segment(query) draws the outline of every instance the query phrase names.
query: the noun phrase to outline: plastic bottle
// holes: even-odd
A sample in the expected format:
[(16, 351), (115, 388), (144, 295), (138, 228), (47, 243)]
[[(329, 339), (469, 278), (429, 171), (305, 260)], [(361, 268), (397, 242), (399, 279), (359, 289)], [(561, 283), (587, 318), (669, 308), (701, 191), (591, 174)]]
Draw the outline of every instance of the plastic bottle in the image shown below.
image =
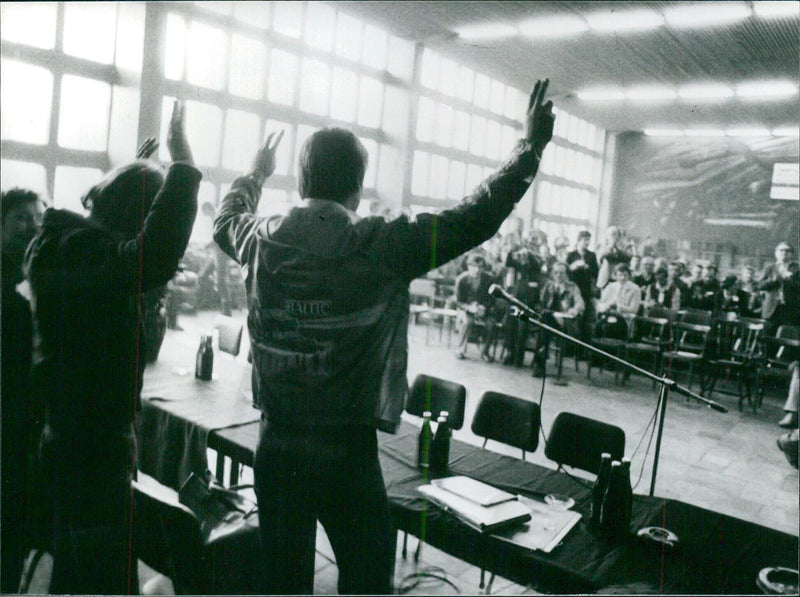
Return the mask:
[(450, 441), (452, 434), (448, 421), (447, 412), (443, 411), (439, 415), (437, 428), (431, 444), (430, 457), (430, 472), (432, 477), (444, 476), (448, 474), (449, 466), (449, 459)]
[(213, 358), (212, 335), (202, 334), (201, 341), (197, 352), (195, 377), (208, 382), (212, 379), (213, 367)]
[(600, 467), (592, 490), (590, 523), (599, 527), (601, 516), (601, 511), (603, 502), (608, 485), (611, 469), (611, 455), (608, 453), (602, 453)]
[(430, 463), (430, 455), (432, 435), (431, 422), (432, 413), (426, 410), (423, 414), (423, 420), (418, 439), (417, 467), (422, 471), (423, 477), (427, 480), (429, 475)]
[(624, 515), (626, 498), (625, 491), (625, 481), (623, 473), (622, 464), (617, 460), (611, 462), (611, 472), (606, 493), (603, 502), (601, 512), (601, 527), (602, 533), (610, 538), (620, 538), (627, 530), (629, 526), (625, 524)]

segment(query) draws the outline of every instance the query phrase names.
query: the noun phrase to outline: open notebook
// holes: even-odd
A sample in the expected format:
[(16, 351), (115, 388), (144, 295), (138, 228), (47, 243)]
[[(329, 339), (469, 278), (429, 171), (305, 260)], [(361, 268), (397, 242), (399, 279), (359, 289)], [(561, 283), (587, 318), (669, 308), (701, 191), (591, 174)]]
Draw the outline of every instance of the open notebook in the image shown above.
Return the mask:
[[(531, 518), (530, 508), (523, 504), (510, 494), (511, 499), (506, 499), (502, 496), (496, 495), (496, 492), (507, 493), (477, 481), (463, 477), (462, 480), (453, 481), (443, 484), (456, 490), (473, 489), (469, 498), (444, 488), (441, 480), (416, 488), (429, 500), (474, 528), (483, 532), (492, 532), (526, 522)], [(481, 505), (480, 499), (492, 504), (487, 506)]]

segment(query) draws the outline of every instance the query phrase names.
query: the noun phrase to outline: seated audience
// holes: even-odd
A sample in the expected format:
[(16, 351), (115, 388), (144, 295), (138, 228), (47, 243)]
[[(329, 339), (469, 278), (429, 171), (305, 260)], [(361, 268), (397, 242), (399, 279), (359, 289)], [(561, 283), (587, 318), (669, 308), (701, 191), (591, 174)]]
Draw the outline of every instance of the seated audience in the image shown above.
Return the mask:
[(734, 313), (738, 316), (747, 316), (747, 309), (748, 297), (742, 290), (737, 287), (737, 280), (736, 276), (730, 275), (723, 280), (720, 291), (715, 296), (714, 311), (724, 313)]
[(642, 289), (643, 294), (647, 287), (655, 282), (655, 259), (650, 256), (645, 256), (641, 258), (640, 270), (633, 278), (633, 282)]
[(579, 321), (579, 335), (582, 340), (587, 341), (589, 337), (594, 315), (594, 307), (592, 301), (593, 290), (595, 286), (599, 268), (595, 253), (588, 249), (591, 236), (590, 231), (582, 230), (578, 234), (575, 250), (568, 253), (566, 261), (569, 267), (570, 278), (578, 287), (585, 306), (584, 312)]
[(483, 269), (486, 260), (479, 253), (471, 253), (468, 257), (467, 264), (467, 270), (458, 276), (455, 285), (455, 296), (458, 313), (459, 333), (457, 358), (464, 359), (468, 341), (476, 323), (484, 325), (485, 331), (484, 345), (481, 352), (481, 359), (492, 360), (488, 351), (494, 343), (496, 332), (494, 306), (494, 298), (488, 294), (489, 286), (495, 282), (495, 278)]
[[(506, 277), (506, 283), (511, 282), (511, 291), (519, 300), (532, 307), (536, 306), (538, 302), (543, 263), (535, 249), (535, 235), (529, 235), (524, 245), (517, 247), (508, 253), (505, 264), (509, 272)], [(506, 356), (504, 364), (512, 364), (521, 365), (524, 357), (528, 326), (515, 317), (507, 315), (504, 322)]]
[(668, 309), (675, 310), (680, 309), (681, 299), (681, 291), (676, 285), (674, 279), (671, 279), (667, 269), (662, 267), (656, 270), (654, 274), (654, 282), (645, 288), (643, 303), (645, 308), (648, 309), (654, 306), (660, 306)]
[(613, 311), (623, 315), (633, 316), (637, 314), (641, 305), (641, 292), (638, 286), (631, 281), (629, 266), (624, 263), (618, 263), (614, 268), (614, 282), (609, 283), (603, 290), (596, 306), (598, 313)]
[(780, 242), (775, 249), (775, 262), (766, 266), (761, 276), (758, 288), (764, 292), (761, 315), (763, 319), (767, 319), (776, 325), (800, 325), (800, 305), (798, 305), (798, 275), (793, 271), (792, 260), (794, 253), (792, 246), (785, 242)]
[(758, 318), (761, 316), (761, 312), (762, 292), (759, 290), (755, 281), (755, 268), (750, 265), (744, 265), (741, 270), (740, 279), (738, 283), (738, 287), (746, 298), (745, 307), (742, 312), (742, 316)]
[(682, 276), (684, 268), (682, 261), (675, 260), (670, 262), (667, 267), (670, 284), (675, 286), (680, 292), (680, 308), (687, 308), (690, 296), (689, 289)]
[[(578, 285), (568, 279), (567, 264), (557, 261), (553, 266), (551, 277), (543, 288), (539, 307), (542, 313), (541, 322), (552, 327), (560, 328), (556, 314), (562, 314), (576, 318), (580, 316), (585, 307)], [(537, 343), (534, 354), (534, 376), (539, 377), (543, 376), (548, 353), (549, 339), (549, 334), (541, 331), (537, 336)]]
[(24, 279), (22, 267), (26, 248), (35, 234), (41, 220), (42, 201), (35, 192), (19, 188), (13, 188), (1, 194), (0, 201), (2, 208), (2, 387), (1, 413), (2, 431), (1, 498), (0, 543), (2, 558), (0, 570), (0, 593), (17, 593), (26, 553), (30, 548), (29, 540), (34, 513), (31, 508), (34, 500), (31, 490), (36, 450), (44, 416), (42, 404), (32, 399), (29, 383), (32, 354), (32, 322), (30, 301), (18, 291), (17, 287)]
[(123, 594), (138, 592), (137, 561), (132, 535), (131, 481), (136, 454), (133, 424), (143, 378), (143, 354), (138, 350), (142, 339), (140, 315), (142, 292), (166, 284), (174, 274), (190, 237), (197, 209), (197, 194), (202, 173), (195, 168), (184, 132), (183, 106), (176, 101), (169, 126), (167, 143), (173, 162), (165, 177), (161, 169), (141, 160), (112, 171), (81, 200), (90, 213), (88, 219), (67, 210), (47, 210), (40, 230), (26, 253), (26, 267), (33, 295), (35, 340), (32, 391), (47, 404), (42, 447), (54, 503), (54, 548), (50, 593)]
[(693, 309), (709, 311), (713, 311), (715, 306), (717, 294), (720, 292), (720, 284), (716, 277), (717, 273), (717, 267), (712, 264), (708, 264), (703, 268), (701, 278), (695, 281), (691, 284), (689, 289), (690, 297), (688, 306)]

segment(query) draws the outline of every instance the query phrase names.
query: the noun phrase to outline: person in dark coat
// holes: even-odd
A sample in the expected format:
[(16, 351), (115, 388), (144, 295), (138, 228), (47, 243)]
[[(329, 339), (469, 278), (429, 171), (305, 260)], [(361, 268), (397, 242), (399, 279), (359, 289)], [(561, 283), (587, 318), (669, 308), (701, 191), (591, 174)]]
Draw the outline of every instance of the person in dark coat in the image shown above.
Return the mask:
[(40, 230), (26, 253), (26, 270), (32, 288), (35, 336), (31, 391), (46, 403), (42, 451), (52, 493), (54, 519), (52, 593), (119, 594), (138, 593), (137, 558), (133, 550), (131, 477), (135, 469), (134, 414), (138, 407), (144, 364), (141, 312), (143, 292), (169, 282), (188, 243), (197, 210), (197, 193), (202, 175), (193, 165), (192, 154), (185, 136), (182, 104), (175, 102), (167, 142), (173, 162), (166, 175), (152, 163), (137, 161), (111, 172), (81, 199), (90, 214), (88, 218), (66, 210), (47, 210)]

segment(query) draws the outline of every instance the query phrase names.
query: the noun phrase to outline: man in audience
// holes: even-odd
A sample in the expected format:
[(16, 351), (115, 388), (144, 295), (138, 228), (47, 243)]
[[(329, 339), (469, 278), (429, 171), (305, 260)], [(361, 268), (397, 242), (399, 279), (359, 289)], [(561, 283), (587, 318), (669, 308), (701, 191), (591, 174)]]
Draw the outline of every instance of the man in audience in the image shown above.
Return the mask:
[(313, 133), (300, 150), (299, 193), (306, 203), (283, 216), (261, 218), (255, 215), (263, 184), (274, 169), (277, 143), (271, 134), (256, 155), (251, 174), (237, 179), (217, 210), (214, 237), (224, 251), (247, 269), (248, 321), (253, 357), (253, 398), (262, 415), (262, 429), (254, 466), (267, 594), (313, 593), (316, 520), (320, 519), (332, 544), (339, 569), (339, 593), (391, 594), (396, 539), (378, 458), (376, 427), (393, 431), (398, 423), (407, 391), (408, 286), (410, 281), (484, 242), (493, 235), (529, 187), (553, 130), (552, 102), (543, 101), (548, 81), (537, 82), (529, 102), (524, 136), (508, 160), (459, 205), (438, 214), (420, 213), (413, 222), (404, 216), (391, 221), (357, 216), (368, 155), (353, 132), (332, 127)]
[(645, 288), (644, 297), (644, 307), (648, 309), (654, 306), (658, 306), (673, 310), (677, 310), (680, 308), (681, 292), (673, 280), (671, 280), (667, 269), (662, 267), (656, 270), (654, 274), (655, 281)]
[(798, 325), (800, 318), (800, 307), (797, 303), (797, 276), (793, 274), (790, 266), (794, 253), (792, 246), (785, 242), (781, 242), (775, 248), (775, 262), (766, 266), (760, 278), (758, 289), (764, 291), (761, 316), (777, 325)]
[[(542, 273), (544, 265), (537, 249), (541, 246), (539, 236), (529, 230), (523, 245), (511, 250), (506, 257), (506, 266), (511, 273), (511, 291), (519, 300), (532, 307), (538, 303)], [(524, 360), (525, 348), (529, 325), (508, 314), (504, 325), (506, 357), (503, 364), (509, 365), (513, 364), (520, 366)]]
[(477, 322), (484, 326), (485, 332), (485, 343), (480, 356), (485, 360), (490, 360), (489, 350), (493, 344), (495, 333), (495, 327), (494, 298), (488, 294), (489, 287), (495, 280), (488, 272), (484, 271), (485, 260), (479, 253), (473, 253), (468, 256), (467, 264), (467, 270), (457, 277), (455, 287), (455, 295), (458, 312), (459, 332), (458, 346), (456, 356), (460, 359), (464, 359), (469, 339), (474, 327)]
[(690, 297), (689, 288), (684, 281), (682, 276), (684, 268), (683, 263), (678, 260), (673, 260), (668, 265), (668, 275), (671, 286), (672, 284), (680, 293), (680, 308), (684, 308), (688, 307), (689, 297)]
[(655, 282), (655, 259), (650, 256), (645, 256), (641, 258), (640, 271), (634, 276), (633, 281), (635, 284), (641, 288), (643, 293), (647, 287)]
[[(542, 314), (541, 322), (560, 329), (559, 317), (562, 315), (571, 318), (579, 318), (585, 306), (578, 287), (575, 283), (569, 280), (567, 272), (567, 264), (559, 261), (553, 264), (551, 276), (542, 291), (540, 306)], [(548, 354), (549, 340), (549, 334), (540, 330), (534, 355), (533, 366), (533, 375), (541, 378), (544, 374), (544, 369)]]
[(734, 313), (738, 316), (746, 316), (747, 312), (747, 296), (742, 290), (737, 287), (737, 279), (735, 275), (728, 275), (722, 282), (719, 293), (718, 291), (714, 298), (714, 306), (713, 311), (723, 313)]
[(594, 316), (594, 309), (592, 301), (592, 293), (595, 286), (599, 269), (596, 254), (588, 249), (592, 234), (587, 230), (583, 230), (578, 233), (575, 250), (568, 253), (566, 261), (569, 267), (570, 278), (578, 286), (585, 308), (579, 322), (579, 332), (581, 340), (588, 341)]
[(624, 264), (629, 267), (631, 256), (625, 249), (625, 244), (621, 230), (616, 226), (609, 226), (606, 231), (605, 244), (597, 253), (597, 258), (600, 265), (600, 269), (596, 286), (602, 290), (607, 285), (614, 274), (616, 264)]
[(135, 434), (132, 427), (142, 381), (141, 293), (169, 282), (188, 243), (197, 208), (196, 200), (201, 174), (193, 165), (192, 155), (184, 133), (183, 107), (176, 101), (170, 123), (167, 142), (174, 163), (165, 177), (160, 169), (140, 160), (108, 174), (81, 200), (90, 213), (88, 219), (66, 210), (47, 210), (40, 230), (26, 254), (26, 267), (32, 288), (36, 334), (32, 382), (34, 392), (47, 406), (42, 448), (51, 483), (55, 526), (51, 593), (121, 594), (138, 592), (137, 562), (132, 535), (131, 479), (135, 465)]
[(742, 312), (742, 316), (758, 318), (761, 316), (761, 312), (762, 292), (758, 290), (755, 280), (755, 268), (750, 265), (744, 265), (741, 270), (740, 279), (738, 283), (738, 288), (746, 298), (745, 307)]
[(2, 211), (2, 398), (0, 402), (2, 408), (2, 459), (0, 495), (2, 499), (0, 527), (0, 545), (2, 552), (0, 592), (7, 594), (17, 592), (26, 552), (30, 547), (28, 541), (31, 531), (33, 497), (30, 493), (36, 449), (43, 422), (43, 407), (31, 399), (29, 384), (32, 350), (32, 320), (29, 300), (16, 289), (23, 280), (22, 268), (25, 249), (33, 237), (41, 221), (42, 201), (35, 192), (18, 187), (2, 193), (0, 200)]
[(641, 304), (641, 292), (638, 286), (631, 281), (629, 266), (624, 263), (618, 263), (614, 269), (614, 282), (609, 283), (603, 290), (596, 306), (598, 313), (604, 313), (610, 311), (614, 311), (622, 315), (633, 316), (637, 314)]
[(690, 296), (689, 307), (695, 309), (709, 311), (713, 311), (717, 300), (717, 296), (720, 291), (720, 284), (716, 277), (717, 271), (717, 267), (713, 264), (709, 263), (704, 267), (700, 278), (692, 283), (689, 290)]

